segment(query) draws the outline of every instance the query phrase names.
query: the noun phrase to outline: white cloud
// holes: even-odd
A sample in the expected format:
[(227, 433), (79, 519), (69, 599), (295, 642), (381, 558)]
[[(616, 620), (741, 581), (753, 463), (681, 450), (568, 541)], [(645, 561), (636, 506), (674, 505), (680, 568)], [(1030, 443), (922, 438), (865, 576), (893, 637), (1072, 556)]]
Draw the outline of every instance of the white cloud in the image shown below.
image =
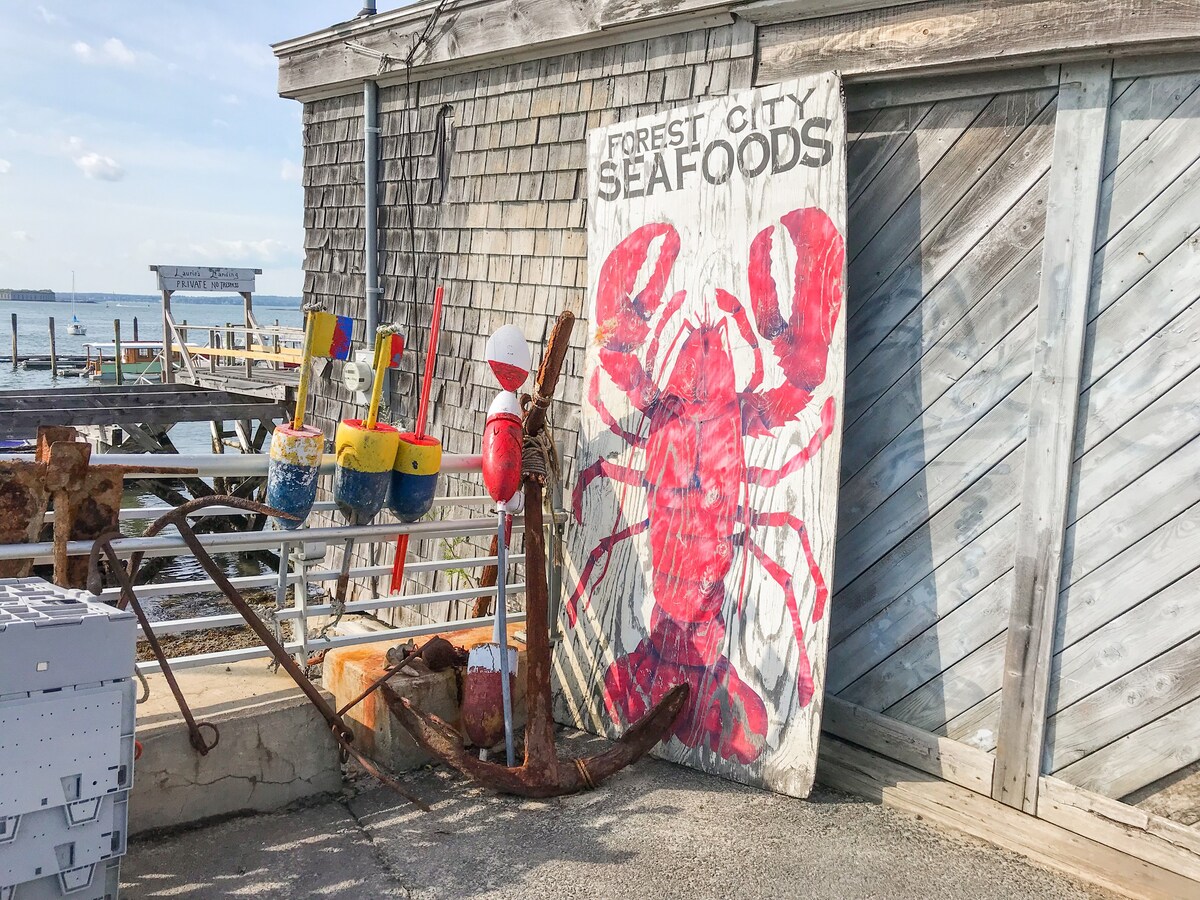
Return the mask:
[(290, 160), (284, 159), (281, 164), (280, 175), (281, 180), (299, 182), (302, 180), (303, 170), (302, 166)]
[(223, 95), (220, 99), (222, 103), (229, 105), (241, 105), (241, 99), (237, 94), (231, 93)]
[(32, 238), (28, 232), (23, 230), (15, 230), (11, 232), (11, 237), (14, 241), (21, 242), (28, 242), (32, 240)]
[(112, 158), (95, 152), (88, 152), (74, 159), (75, 164), (79, 167), (88, 178), (113, 182), (121, 180), (125, 173), (123, 168)]
[(290, 248), (282, 241), (268, 238), (260, 240), (226, 240), (216, 239), (200, 243), (191, 244), (187, 249), (188, 256), (200, 262), (209, 262), (220, 265), (242, 264), (260, 266), (290, 258), (291, 253)]
[(8, 174), (11, 170), (11, 164), (8, 160), (0, 159), (0, 174)]
[(86, 64), (111, 65), (126, 67), (132, 66), (137, 60), (136, 54), (125, 45), (120, 39), (114, 37), (106, 40), (102, 45), (95, 47), (83, 41), (76, 41), (72, 46), (72, 50), (80, 60)]
[(48, 10), (45, 6), (39, 4), (35, 8), (45, 23), (52, 26), (66, 24), (65, 18)]

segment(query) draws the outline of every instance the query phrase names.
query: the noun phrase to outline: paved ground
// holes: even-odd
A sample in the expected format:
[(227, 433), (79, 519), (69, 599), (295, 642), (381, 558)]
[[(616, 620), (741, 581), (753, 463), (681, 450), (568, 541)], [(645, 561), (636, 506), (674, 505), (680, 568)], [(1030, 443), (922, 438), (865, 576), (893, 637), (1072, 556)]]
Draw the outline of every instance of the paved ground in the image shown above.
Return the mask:
[(435, 805), (431, 814), (420, 813), (371, 781), (356, 781), (341, 797), (282, 813), (247, 817), (172, 835), (132, 840), (122, 870), (123, 898), (153, 897), (541, 898), (838, 898), (1021, 900), (1025, 898), (1098, 898), (1111, 896), (1032, 866), (1011, 854), (931, 829), (918, 820), (859, 799), (819, 789), (806, 803), (742, 787), (659, 761), (645, 760), (590, 794), (545, 802), (495, 797), (439, 770), (412, 777), (412, 786)]

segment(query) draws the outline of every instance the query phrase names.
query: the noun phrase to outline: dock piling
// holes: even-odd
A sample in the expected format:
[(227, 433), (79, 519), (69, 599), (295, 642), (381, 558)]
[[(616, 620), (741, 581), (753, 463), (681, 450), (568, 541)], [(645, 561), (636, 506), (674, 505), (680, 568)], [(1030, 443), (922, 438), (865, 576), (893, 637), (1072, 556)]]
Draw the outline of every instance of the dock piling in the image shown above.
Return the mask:
[(139, 327), (138, 318), (135, 316), (132, 323), (133, 329), (133, 341), (135, 342), (139, 341)]
[(172, 383), (174, 379), (172, 363), (173, 355), (173, 335), (170, 324), (171, 318), (171, 309), (170, 304), (172, 291), (162, 290), (162, 297), (163, 360), (162, 373), (161, 377), (162, 383)]
[(121, 336), (121, 327), (120, 318), (114, 319), (114, 349), (115, 371), (115, 383), (120, 386), (123, 382), (122, 361)]
[(12, 334), (11, 345), (11, 358), (13, 371), (18, 368), (18, 346), (17, 323), (17, 313), (11, 315)]
[(57, 379), (58, 375), (58, 370), (56, 350), (55, 317), (49, 316), (49, 338), (50, 366), (52, 378)]

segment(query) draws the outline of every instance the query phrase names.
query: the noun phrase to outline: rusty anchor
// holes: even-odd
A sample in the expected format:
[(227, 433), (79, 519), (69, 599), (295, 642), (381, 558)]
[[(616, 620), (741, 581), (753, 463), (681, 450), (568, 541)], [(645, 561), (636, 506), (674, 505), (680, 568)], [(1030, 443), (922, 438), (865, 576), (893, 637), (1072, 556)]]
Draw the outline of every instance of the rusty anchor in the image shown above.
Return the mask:
[[(340, 747), (371, 775), (424, 811), (429, 811), (429, 806), (351, 745), (353, 733), (340, 714), (334, 710), (280, 642), (244, 598), (213, 559), (190, 526), (187, 516), (208, 506), (227, 506), (270, 517), (289, 519), (294, 517), (264, 504), (234, 496), (215, 495), (192, 500), (159, 517), (144, 532), (145, 537), (155, 536), (167, 527), (174, 526), (196, 560), (225, 595), (237, 611), (326, 721)], [(163, 651), (138, 600), (133, 584), (144, 554), (140, 550), (131, 555), (127, 569), (110, 542), (121, 537), (120, 533), (110, 532), (99, 537), (93, 545), (88, 569), (88, 590), (98, 595), (103, 587), (98, 558), (103, 550), (121, 586), (120, 606), (131, 605), (188, 726), (191, 743), (202, 755), (216, 746), (219, 735), (210, 723), (196, 723)], [(205, 741), (201, 732), (204, 727), (212, 730), (216, 739), (210, 744)]]
[(484, 761), (465, 748), (462, 735), (439, 717), (426, 713), (383, 683), (380, 689), (389, 709), (425, 750), (483, 786), (505, 793), (534, 798), (559, 796), (593, 788), (608, 777), (637, 760), (659, 742), (674, 723), (686, 703), (689, 688), (685, 683), (672, 688), (648, 714), (629, 728), (617, 742), (601, 754), (586, 758), (562, 758), (556, 753), (550, 681), (551, 672), (545, 544), (542, 511), (547, 449), (543, 435), (546, 414), (566, 353), (575, 317), (568, 311), (561, 314), (553, 330), (539, 371), (535, 393), (525, 412), (525, 460), (522, 467), (525, 494), (527, 685), (527, 719), (524, 763), (513, 768)]

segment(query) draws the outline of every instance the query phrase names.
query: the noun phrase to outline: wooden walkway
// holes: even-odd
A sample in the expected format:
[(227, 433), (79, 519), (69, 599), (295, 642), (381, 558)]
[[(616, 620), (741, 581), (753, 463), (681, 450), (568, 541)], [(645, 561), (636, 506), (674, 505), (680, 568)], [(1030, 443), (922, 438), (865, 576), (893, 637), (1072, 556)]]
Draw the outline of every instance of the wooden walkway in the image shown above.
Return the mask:
[(254, 367), (252, 377), (247, 377), (245, 366), (219, 366), (214, 369), (199, 366), (194, 378), (184, 370), (177, 370), (175, 374), (176, 382), (173, 387), (181, 388), (192, 385), (206, 389), (277, 401), (293, 402), (299, 377), (297, 369), (274, 370), (263, 366)]
[(170, 425), (181, 422), (213, 421), (268, 420), (285, 416), (286, 410), (281, 400), (238, 391), (185, 384), (138, 384), (73, 387), (69, 388), (0, 391), (0, 439), (33, 439), (39, 425), (118, 426)]

